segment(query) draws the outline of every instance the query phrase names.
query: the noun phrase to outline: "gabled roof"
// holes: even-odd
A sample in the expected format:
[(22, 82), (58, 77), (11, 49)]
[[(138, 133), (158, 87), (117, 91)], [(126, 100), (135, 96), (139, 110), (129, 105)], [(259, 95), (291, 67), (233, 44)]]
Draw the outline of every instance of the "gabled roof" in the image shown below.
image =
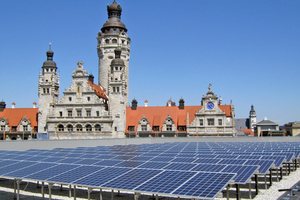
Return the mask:
[(265, 119), (257, 123), (257, 125), (277, 125), (275, 126), (279, 125), (269, 120)]
[[(127, 107), (126, 110), (126, 127), (133, 126), (137, 127), (138, 125), (139, 120), (144, 116), (149, 120), (150, 124), (151, 127), (155, 126), (159, 126), (162, 127), (165, 120), (168, 116), (169, 115), (174, 120), (175, 124), (175, 126), (187, 126), (187, 115), (189, 118), (189, 124), (194, 120), (196, 112), (200, 110), (203, 106), (184, 106), (184, 109), (179, 109), (179, 107), (175, 106), (150, 106), (145, 107), (137, 107), (136, 110), (132, 110), (131, 107)], [(225, 109), (225, 113), (227, 117), (231, 117), (231, 109), (230, 105), (218, 105), (221, 110), (224, 111)]]
[(9, 124), (7, 124), (11, 127), (16, 126), (18, 126), (22, 119), (26, 118), (25, 117), (30, 121), (31, 125), (32, 129), (33, 128), (36, 126), (38, 126), (38, 108), (6, 108), (2, 111), (4, 112), (0, 112), (0, 117), (1, 119), (3, 115), (5, 119), (6, 119)]
[(108, 100), (108, 96), (105, 91), (103, 87), (101, 85), (97, 85), (93, 83), (89, 80), (88, 81), (89, 85), (91, 86), (96, 93), (96, 95), (104, 99)]

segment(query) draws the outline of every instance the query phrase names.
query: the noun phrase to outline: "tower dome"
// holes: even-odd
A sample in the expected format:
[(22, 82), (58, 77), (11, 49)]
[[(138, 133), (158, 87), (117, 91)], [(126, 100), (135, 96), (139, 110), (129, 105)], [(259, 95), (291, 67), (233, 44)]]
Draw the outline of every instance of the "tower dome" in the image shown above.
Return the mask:
[(51, 49), (51, 42), (49, 45), (49, 49), (46, 53), (47, 57), (47, 59), (43, 64), (42, 69), (43, 69), (42, 71), (44, 75), (44, 72), (52, 72), (56, 73), (57, 68), (56, 64), (53, 60), (53, 57), (54, 53)]
[(126, 26), (121, 22), (121, 14), (122, 10), (121, 6), (114, 1), (112, 4), (107, 6), (108, 16), (108, 20), (104, 23), (102, 29), (101, 27), (101, 31), (104, 33), (111, 32), (121, 33), (119, 32), (123, 31), (127, 32)]

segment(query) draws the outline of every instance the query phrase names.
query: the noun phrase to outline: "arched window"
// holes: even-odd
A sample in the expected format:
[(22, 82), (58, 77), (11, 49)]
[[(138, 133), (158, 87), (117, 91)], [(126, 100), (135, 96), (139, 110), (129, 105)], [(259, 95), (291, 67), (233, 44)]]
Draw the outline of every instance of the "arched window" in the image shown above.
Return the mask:
[(113, 39), (112, 42), (114, 44), (118, 43), (117, 42), (117, 39)]
[(105, 42), (107, 44), (109, 44), (109, 39), (106, 39)]
[(96, 124), (95, 127), (95, 131), (101, 131), (101, 126), (98, 124)]
[(76, 131), (81, 132), (82, 132), (82, 125), (78, 124), (76, 127)]
[(73, 127), (70, 123), (67, 127), (67, 128), (69, 132), (73, 131)]
[(58, 125), (58, 130), (59, 132), (63, 132), (64, 130), (64, 126), (61, 124)]
[(86, 125), (86, 130), (87, 132), (91, 132), (92, 130), (92, 126), (89, 124)]

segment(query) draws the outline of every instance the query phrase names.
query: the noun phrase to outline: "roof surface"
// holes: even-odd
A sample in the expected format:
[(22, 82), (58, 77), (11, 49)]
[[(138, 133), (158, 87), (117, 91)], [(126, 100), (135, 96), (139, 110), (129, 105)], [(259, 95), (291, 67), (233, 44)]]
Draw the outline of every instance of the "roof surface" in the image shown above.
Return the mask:
[(103, 87), (100, 85), (99, 85), (92, 83), (89, 79), (88, 81), (89, 85), (91, 86), (96, 93), (96, 95), (107, 100), (108, 100), (108, 96), (105, 91)]
[[(131, 107), (127, 107), (126, 110), (126, 127), (133, 126), (138, 126), (139, 120), (145, 116), (145, 117), (149, 122), (151, 127), (152, 126), (158, 126), (162, 127), (165, 120), (168, 116), (169, 115), (174, 120), (175, 124), (175, 126), (187, 126), (187, 115), (189, 118), (189, 124), (193, 121), (195, 117), (195, 113), (200, 110), (203, 106), (184, 106), (184, 109), (179, 109), (179, 107), (177, 106), (153, 106), (147, 107), (137, 107), (136, 110), (132, 110)], [(226, 116), (229, 117), (231, 116), (231, 112), (230, 105), (218, 105), (221, 110), (224, 111), (225, 109)]]
[(24, 119), (26, 115), (26, 117), (31, 123), (31, 127), (33, 128), (36, 126), (38, 126), (38, 119), (37, 121), (38, 115), (38, 108), (6, 108), (2, 111), (4, 112), (0, 112), (0, 118), (4, 117), (8, 122), (10, 127), (17, 126), (18, 126), (22, 119)]

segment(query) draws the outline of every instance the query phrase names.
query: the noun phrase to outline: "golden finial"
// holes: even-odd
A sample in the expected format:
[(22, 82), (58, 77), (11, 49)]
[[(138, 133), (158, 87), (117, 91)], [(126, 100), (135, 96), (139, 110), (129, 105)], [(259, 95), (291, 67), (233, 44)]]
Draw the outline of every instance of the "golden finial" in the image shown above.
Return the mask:
[(49, 42), (49, 48), (51, 51), (51, 42)]

